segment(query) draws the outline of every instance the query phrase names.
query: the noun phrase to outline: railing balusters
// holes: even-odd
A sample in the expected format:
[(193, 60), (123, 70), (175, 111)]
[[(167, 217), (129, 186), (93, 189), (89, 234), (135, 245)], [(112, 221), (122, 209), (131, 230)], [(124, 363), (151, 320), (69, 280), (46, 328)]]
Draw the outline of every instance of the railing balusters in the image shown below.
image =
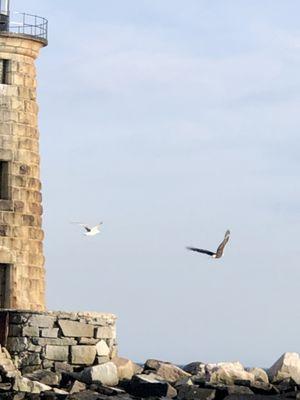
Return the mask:
[(47, 40), (48, 36), (48, 22), (45, 18), (30, 14), (22, 13), (16, 13), (20, 15), (20, 25), (18, 24), (15, 25), (11, 24), (9, 28), (9, 32), (14, 32), (18, 34), (23, 34)]

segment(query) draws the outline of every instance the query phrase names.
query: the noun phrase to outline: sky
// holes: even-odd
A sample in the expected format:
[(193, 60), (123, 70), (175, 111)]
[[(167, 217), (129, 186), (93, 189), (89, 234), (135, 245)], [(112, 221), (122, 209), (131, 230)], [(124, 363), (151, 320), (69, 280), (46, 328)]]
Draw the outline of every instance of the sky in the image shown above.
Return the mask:
[[(44, 16), (49, 19), (49, 46), (42, 50), (38, 62), (38, 90), (43, 196), (48, 309), (110, 312), (117, 315), (119, 354), (139, 362), (156, 358), (182, 364), (194, 361), (211, 362), (240, 360), (244, 365), (269, 367), (285, 351), (300, 351), (299, 263), (300, 199), (299, 131), (300, 117), (300, 34), (299, 21), (300, 5), (298, 0), (125, 0), (93, 0), (87, 2), (64, 0), (12, 0), (12, 9)], [(204, 255), (188, 252), (185, 246), (198, 246), (215, 250), (227, 229), (231, 229), (231, 238), (223, 258), (215, 261)], [(88, 239), (72, 221), (95, 224), (103, 220), (103, 229), (100, 235)]]

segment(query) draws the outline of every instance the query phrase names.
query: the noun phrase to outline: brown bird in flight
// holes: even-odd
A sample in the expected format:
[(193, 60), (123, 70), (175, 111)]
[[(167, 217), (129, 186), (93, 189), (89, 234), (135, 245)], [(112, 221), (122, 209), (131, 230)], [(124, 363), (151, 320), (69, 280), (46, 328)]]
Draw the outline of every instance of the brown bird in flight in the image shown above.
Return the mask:
[(187, 249), (193, 251), (206, 254), (212, 257), (213, 258), (221, 258), (223, 254), (224, 249), (229, 239), (230, 235), (230, 231), (228, 229), (226, 232), (223, 240), (217, 249), (217, 251), (216, 252), (208, 251), (210, 250), (201, 249), (193, 247), (187, 247)]

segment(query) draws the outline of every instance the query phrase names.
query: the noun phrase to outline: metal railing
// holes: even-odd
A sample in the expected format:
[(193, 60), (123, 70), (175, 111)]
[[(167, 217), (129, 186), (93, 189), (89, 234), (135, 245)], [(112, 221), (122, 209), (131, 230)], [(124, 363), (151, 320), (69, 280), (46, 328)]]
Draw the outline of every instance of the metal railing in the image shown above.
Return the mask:
[(17, 12), (10, 13), (9, 32), (20, 34), (28, 35), (37, 38), (47, 40), (48, 38), (48, 20), (42, 17), (30, 14)]

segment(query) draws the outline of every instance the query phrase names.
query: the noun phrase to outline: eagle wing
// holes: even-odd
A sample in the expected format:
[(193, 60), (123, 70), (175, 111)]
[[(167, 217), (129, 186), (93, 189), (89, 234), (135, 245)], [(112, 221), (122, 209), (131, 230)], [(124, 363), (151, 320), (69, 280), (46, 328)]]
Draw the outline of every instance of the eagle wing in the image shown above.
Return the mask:
[(215, 254), (215, 253), (208, 250), (196, 248), (194, 247), (187, 247), (187, 249), (193, 251), (209, 255), (210, 256), (216, 255)]
[(228, 229), (226, 232), (223, 240), (219, 246), (216, 252), (216, 258), (218, 258), (222, 257), (224, 249), (226, 245), (229, 240), (230, 235), (230, 231)]

